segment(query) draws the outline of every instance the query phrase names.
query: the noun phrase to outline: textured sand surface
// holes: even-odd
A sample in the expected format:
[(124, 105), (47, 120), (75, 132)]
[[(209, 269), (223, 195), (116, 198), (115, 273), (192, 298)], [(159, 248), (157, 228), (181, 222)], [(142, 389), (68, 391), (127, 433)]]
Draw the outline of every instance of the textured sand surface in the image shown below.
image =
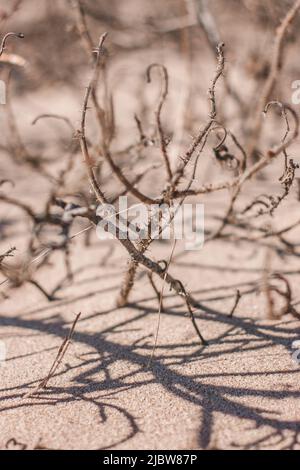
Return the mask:
[[(151, 366), (147, 368), (157, 319), (157, 301), (143, 274), (139, 280), (130, 307), (118, 310), (114, 309), (114, 298), (118, 290), (124, 266), (120, 252), (115, 250), (108, 266), (101, 265), (101, 261), (110, 250), (109, 243), (96, 241), (80, 258), (80, 241), (74, 249), (75, 282), (72, 287), (62, 287), (57, 293), (62, 299), (49, 304), (30, 284), (11, 292), (9, 298), (1, 303), (0, 336), (7, 346), (7, 361), (0, 367), (1, 385), (0, 442), (2, 449), (11, 437), (33, 449), (38, 444), (55, 449), (83, 449), (118, 448), (122, 449), (255, 448), (300, 448), (297, 439), (300, 427), (299, 368), (291, 360), (291, 343), (300, 337), (299, 323), (289, 316), (277, 322), (260, 319), (258, 298), (254, 293), (244, 296), (232, 320), (227, 316), (234, 302), (233, 286), (248, 292), (259, 275), (259, 257), (238, 248), (234, 256), (229, 256), (221, 245), (216, 244), (201, 251), (175, 259), (172, 272), (188, 279), (187, 283), (197, 297), (207, 308), (207, 312), (198, 312), (198, 324), (210, 345), (205, 348), (200, 346), (181, 301), (167, 292), (165, 312), (162, 317), (157, 350)], [(57, 374), (39, 396), (26, 399), (22, 398), (47, 372), (63, 338), (67, 333), (75, 314), (81, 310), (82, 315), (72, 343)], [(41, 282), (54, 287), (63, 281), (62, 270), (56, 275), (40, 277)], [(163, 246), (162, 252), (170, 251), (170, 247)], [(297, 285), (297, 275), (292, 280)]]

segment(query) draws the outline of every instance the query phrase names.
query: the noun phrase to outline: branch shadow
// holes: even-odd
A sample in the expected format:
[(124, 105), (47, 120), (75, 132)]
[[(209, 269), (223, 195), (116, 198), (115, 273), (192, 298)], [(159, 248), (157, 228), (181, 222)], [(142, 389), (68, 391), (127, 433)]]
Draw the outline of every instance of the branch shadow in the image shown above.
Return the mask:
[[(215, 416), (220, 413), (224, 416), (247, 421), (254, 430), (266, 426), (272, 431), (264, 437), (248, 443), (242, 448), (265, 448), (275, 441), (280, 448), (293, 448), (297, 446), (300, 429), (300, 419), (289, 420), (280, 418), (280, 412), (273, 412), (268, 408), (258, 407), (240, 401), (241, 397), (256, 397), (261, 400), (266, 398), (279, 401), (290, 398), (300, 399), (300, 391), (288, 390), (258, 389), (251, 387), (225, 385), (227, 377), (233, 377), (232, 372), (221, 371), (191, 375), (184, 374), (187, 364), (223, 361), (235, 352), (248, 354), (280, 345), (287, 350), (294, 339), (299, 338), (300, 328), (296, 328), (291, 332), (289, 321), (267, 325), (244, 318), (231, 318), (215, 310), (206, 307), (197, 317), (201, 323), (214, 322), (225, 325), (224, 332), (211, 340), (208, 347), (199, 346), (195, 341), (180, 343), (158, 345), (156, 355), (151, 367), (147, 369), (147, 364), (152, 348), (151, 335), (142, 335), (130, 346), (107, 338), (108, 334), (124, 331), (124, 327), (132, 328), (147, 315), (156, 313), (157, 309), (137, 303), (130, 306), (136, 313), (129, 319), (119, 321), (97, 333), (76, 332), (73, 340), (93, 349), (94, 353), (88, 353), (79, 365), (66, 367), (56, 374), (56, 378), (71, 371), (73, 377), (70, 386), (60, 387), (49, 384), (39, 395), (28, 400), (21, 399), (26, 391), (37, 383), (33, 381), (8, 389), (0, 389), (3, 396), (0, 412), (43, 404), (47, 406), (59, 403), (73, 402), (79, 399), (90, 402), (97, 406), (100, 422), (105, 423), (108, 419), (109, 410), (114, 410), (125, 418), (127, 423), (126, 435), (112, 442), (105, 449), (114, 448), (129, 441), (139, 433), (143, 432), (138, 423), (138, 418), (123, 407), (114, 402), (122, 393), (145, 387), (151, 384), (159, 384), (169, 394), (195, 406), (202, 418), (199, 422), (197, 446), (203, 449), (212, 447)], [(63, 339), (66, 335), (68, 328), (59, 320), (50, 322), (44, 320), (26, 319), (18, 317), (0, 317), (0, 324), (46, 333)], [(238, 378), (249, 377), (275, 376), (281, 374), (289, 376), (299, 374), (298, 370), (282, 370), (269, 371), (237, 372), (233, 375)], [(124, 361), (132, 366), (127, 372), (117, 378), (112, 378), (112, 372), (117, 361)], [(177, 306), (166, 310), (165, 315), (184, 318), (186, 312)], [(105, 377), (94, 382), (93, 377), (101, 372)], [(224, 378), (222, 385), (214, 383), (215, 378)], [(231, 446), (241, 448), (240, 444), (233, 442)], [(272, 361), (273, 353), (268, 353)], [(13, 399), (13, 404), (5, 404)]]

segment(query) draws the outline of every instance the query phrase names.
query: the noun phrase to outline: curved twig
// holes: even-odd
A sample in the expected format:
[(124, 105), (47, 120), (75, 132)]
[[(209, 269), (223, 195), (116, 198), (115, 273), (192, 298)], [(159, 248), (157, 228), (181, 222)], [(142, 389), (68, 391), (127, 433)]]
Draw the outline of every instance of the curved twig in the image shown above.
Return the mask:
[(161, 115), (162, 109), (167, 97), (168, 93), (168, 85), (169, 81), (167, 68), (163, 64), (153, 63), (148, 67), (146, 72), (147, 82), (151, 84), (151, 74), (152, 70), (156, 67), (160, 69), (162, 73), (162, 77), (163, 83), (160, 97), (156, 112), (156, 117), (158, 132), (159, 133), (160, 145), (165, 164), (169, 182), (171, 182), (172, 178), (172, 172), (170, 164), (169, 156), (167, 150), (166, 140), (164, 134), (161, 121)]
[(42, 119), (49, 118), (51, 118), (61, 120), (65, 122), (70, 129), (71, 129), (72, 133), (75, 133), (76, 130), (71, 121), (68, 117), (56, 114), (49, 113), (45, 113), (45, 114), (38, 115), (32, 122), (31, 124), (34, 125), (39, 121)]
[(22, 33), (9, 32), (4, 36), (0, 45), (0, 58), (3, 53), (5, 49), (6, 43), (9, 37), (15, 37), (20, 39), (24, 39), (24, 34)]

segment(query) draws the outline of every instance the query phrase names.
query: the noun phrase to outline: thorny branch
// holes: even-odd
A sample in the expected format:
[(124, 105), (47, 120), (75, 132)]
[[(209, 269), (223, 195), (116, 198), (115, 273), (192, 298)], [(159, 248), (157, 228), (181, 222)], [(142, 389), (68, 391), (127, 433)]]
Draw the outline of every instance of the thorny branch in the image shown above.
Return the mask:
[[(117, 180), (122, 183), (122, 194), (128, 193), (146, 205), (166, 203), (171, 209), (176, 198), (182, 204), (186, 197), (206, 194), (216, 191), (231, 191), (229, 205), (219, 227), (208, 233), (207, 241), (223, 238), (229, 240), (246, 240), (254, 243), (273, 237), (295, 254), (297, 250), (283, 236), (299, 225), (298, 221), (278, 231), (252, 227), (248, 213), (252, 208), (261, 207), (260, 213), (272, 214), (283, 199), (289, 194), (298, 166), (292, 159), (288, 159), (287, 150), (298, 136), (299, 121), (296, 112), (289, 106), (274, 100), (267, 104), (273, 91), (281, 63), (285, 35), (300, 6), (300, 0), (295, 2), (277, 32), (271, 70), (259, 103), (259, 119), (254, 127), (253, 135), (261, 132), (261, 113), (264, 108), (266, 114), (271, 105), (279, 106), (286, 125), (285, 134), (278, 145), (262, 153), (259, 160), (250, 164), (248, 157), (251, 153), (234, 133), (217, 120), (216, 86), (224, 71), (225, 61), (223, 42), (217, 45), (217, 68), (208, 91), (210, 109), (207, 122), (172, 168), (170, 162), (161, 116), (168, 94), (169, 83), (168, 72), (165, 66), (155, 63), (149, 66), (146, 73), (149, 83), (153, 68), (158, 68), (162, 75), (161, 95), (155, 112), (160, 151), (166, 170), (166, 183), (158, 197), (149, 196), (136, 187), (148, 170), (136, 175), (131, 181), (125, 175), (123, 169), (116, 163), (111, 144), (115, 136), (113, 100), (109, 94), (104, 71), (106, 65), (105, 32), (99, 39), (98, 46), (94, 48), (93, 40), (88, 28), (84, 10), (80, 0), (75, 0), (76, 22), (79, 35), (89, 58), (93, 57), (93, 72), (85, 93), (81, 114), (80, 129), (76, 132), (90, 185), (93, 191), (93, 201), (83, 195), (84, 205), (67, 202), (58, 196), (58, 188), (64, 185), (66, 175), (72, 170), (74, 149), (70, 153), (67, 165), (56, 179), (43, 212), (36, 214), (30, 206), (10, 196), (1, 193), (0, 198), (3, 202), (19, 207), (32, 221), (33, 231), (28, 250), (33, 258), (36, 254), (35, 241), (41, 242), (40, 235), (44, 226), (51, 225), (60, 228), (61, 242), (48, 244), (45, 248), (50, 252), (60, 249), (65, 253), (67, 270), (72, 278), (69, 262), (69, 245), (72, 238), (70, 231), (74, 219), (81, 217), (96, 225), (104, 220), (97, 211), (95, 202), (101, 205), (113, 202), (106, 194), (106, 189), (99, 175), (95, 170), (95, 158), (91, 151), (92, 144), (87, 137), (87, 117), (90, 101), (93, 105), (101, 136), (100, 144), (95, 147), (98, 158), (106, 163)], [(163, 260), (157, 262), (145, 254), (153, 241), (149, 230), (151, 218), (148, 222), (148, 237), (134, 244), (118, 226), (116, 237), (130, 256), (129, 263), (117, 304), (120, 308), (126, 304), (139, 266), (146, 268), (150, 282), (159, 301), (159, 315), (163, 309), (163, 292), (159, 293), (154, 282), (154, 275), (159, 276), (170, 289), (184, 300), (194, 329), (202, 344), (206, 344), (195, 318), (194, 309), (202, 306), (188, 293), (182, 281), (173, 277), (169, 272), (169, 263)], [(235, 204), (247, 181), (267, 167), (280, 154), (284, 155), (284, 172), (280, 179), (284, 194), (276, 197), (267, 195), (258, 196), (240, 213), (236, 213)], [(213, 148), (214, 156), (220, 163), (235, 163), (235, 176), (224, 181), (207, 183), (197, 188), (193, 187), (199, 158), (206, 146), (212, 133), (221, 129), (224, 134)], [(285, 292), (269, 283), (270, 274), (265, 282), (267, 296), (271, 291), (281, 295), (287, 300), (283, 313), (297, 314), (291, 305), (292, 293), (289, 283), (277, 272), (275, 277), (285, 285)], [(57, 368), (68, 346), (77, 321), (78, 315), (68, 336), (60, 348), (48, 375), (29, 396), (45, 387)], [(128, 148), (146, 148), (149, 140), (140, 119), (135, 117), (140, 139), (139, 143)], [(33, 123), (43, 118), (55, 118), (66, 122), (74, 137), (74, 126), (70, 120), (61, 115), (44, 113), (36, 118)], [(54, 299), (29, 275), (24, 275), (24, 279), (36, 286), (50, 301)], [(10, 36), (23, 38), (23, 34), (9, 33), (2, 40), (0, 51), (1, 55)], [(228, 316), (233, 316), (241, 298), (241, 292), (237, 289), (234, 304)], [(249, 232), (245, 236), (232, 233), (224, 234), (225, 227), (233, 229), (237, 228)], [(105, 231), (115, 234), (116, 226), (106, 219)], [(97, 96), (99, 86), (105, 87), (104, 101)], [(0, 266), (4, 259), (12, 254), (13, 249), (0, 256)], [(185, 189), (180, 186), (183, 178), (190, 178)], [(287, 114), (292, 116), (294, 123), (292, 131)], [(187, 176), (187, 168), (192, 163), (191, 177)], [(209, 40), (215, 42), (218, 34)], [(120, 153), (129, 153), (127, 149)], [(254, 235), (256, 229), (260, 234)], [(15, 280), (21, 278), (16, 275)], [(53, 206), (57, 209), (54, 213)]]

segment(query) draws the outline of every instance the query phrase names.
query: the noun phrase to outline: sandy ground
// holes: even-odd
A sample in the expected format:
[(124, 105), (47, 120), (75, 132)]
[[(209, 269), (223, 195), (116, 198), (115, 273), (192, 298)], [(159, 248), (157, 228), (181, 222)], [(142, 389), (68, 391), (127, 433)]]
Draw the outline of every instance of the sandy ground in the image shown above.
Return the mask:
[[(179, 245), (171, 271), (180, 277), (204, 306), (205, 311), (197, 311), (198, 324), (209, 344), (206, 348), (200, 346), (181, 300), (166, 292), (165, 309), (162, 316), (157, 350), (151, 366), (147, 367), (153, 344), (153, 335), (157, 322), (157, 300), (149, 286), (146, 276), (141, 271), (129, 308), (115, 309), (114, 302), (125, 267), (125, 256), (116, 243), (94, 240), (91, 247), (83, 250), (81, 239), (77, 239), (73, 249), (72, 265), (75, 275), (74, 285), (68, 287), (59, 257), (51, 271), (40, 272), (38, 278), (43, 285), (56, 290), (60, 300), (50, 303), (30, 284), (9, 292), (9, 298), (1, 302), (0, 338), (7, 345), (7, 359), (0, 368), (1, 384), (0, 444), (3, 449), (11, 438), (31, 448), (41, 445), (51, 449), (224, 449), (299, 448), (298, 435), (300, 427), (299, 384), (299, 367), (291, 360), (292, 342), (300, 338), (300, 324), (289, 315), (279, 321), (262, 320), (260, 298), (251, 290), (261, 275), (262, 253), (242, 244), (233, 251), (220, 243), (209, 244), (197, 252), (182, 252)], [(66, 333), (79, 310), (82, 314), (73, 341), (56, 376), (49, 383), (48, 388), (35, 397), (24, 399), (24, 395), (45, 376)], [(299, 279), (297, 263), (291, 259), (286, 265), (296, 296)], [(244, 294), (233, 318), (228, 317), (234, 301), (236, 287)], [(171, 247), (159, 244), (153, 255), (169, 253)]]

